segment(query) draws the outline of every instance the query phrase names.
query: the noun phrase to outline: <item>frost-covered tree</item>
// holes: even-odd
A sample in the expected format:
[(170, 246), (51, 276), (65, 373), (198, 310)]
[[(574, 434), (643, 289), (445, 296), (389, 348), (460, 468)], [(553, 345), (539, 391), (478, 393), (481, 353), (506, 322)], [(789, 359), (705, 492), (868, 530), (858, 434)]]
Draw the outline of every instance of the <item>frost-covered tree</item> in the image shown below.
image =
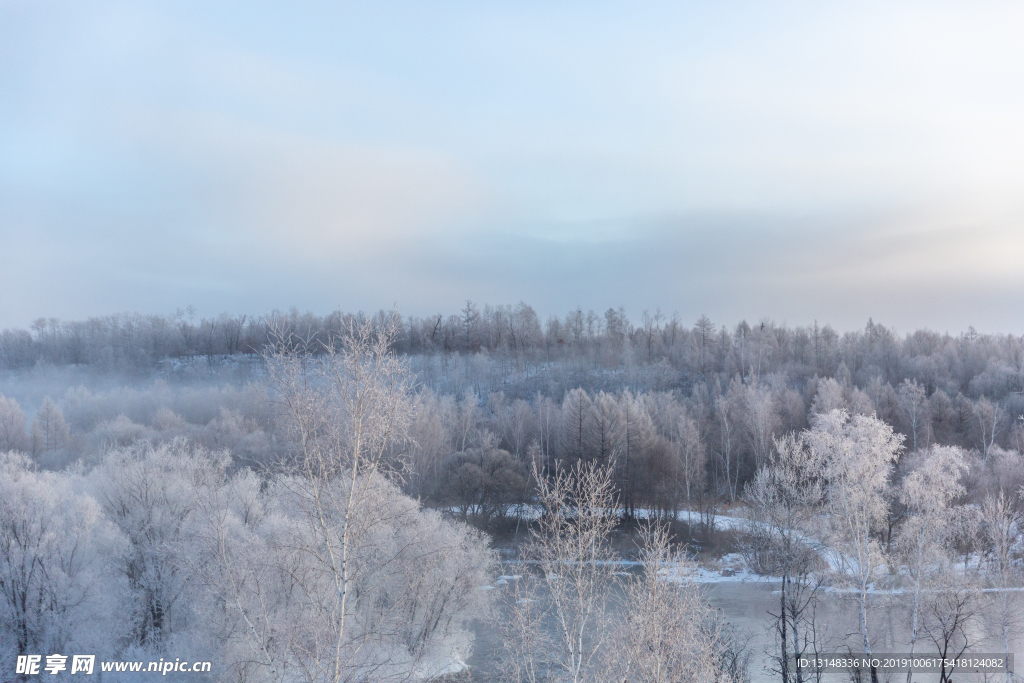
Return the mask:
[(67, 443), (69, 436), (69, 428), (60, 409), (48, 395), (43, 401), (37, 413), (32, 422), (32, 429), (33, 453), (38, 455), (51, 452), (64, 447)]
[(456, 444), (459, 439), (456, 434), (457, 406), (453, 396), (439, 396), (430, 390), (426, 390), (417, 397), (409, 427), (410, 446), (407, 452), (407, 491), (413, 496), (429, 496), (436, 493), (438, 486), (443, 483), (443, 461), (454, 450), (460, 450)]
[(16, 400), (0, 395), (0, 452), (15, 451), (27, 451), (26, 417), (20, 406)]
[[(1017, 592), (1020, 574), (1015, 556), (1021, 540), (1023, 520), (1016, 504), (1000, 490), (996, 495), (987, 496), (981, 506), (981, 528), (988, 546), (988, 562), (990, 579), (996, 590), (994, 597), (1005, 655), (1010, 655), (1011, 630), (1021, 621), (1019, 598)], [(1007, 683), (1012, 680), (1012, 673), (1007, 671)]]
[[(310, 516), (308, 480), (290, 475), (269, 480), (263, 494), (259, 482), (235, 476), (221, 492), (220, 502), (207, 508), (209, 519), (197, 543), (214, 562), (207, 563), (202, 573), (216, 604), (224, 605), (220, 628), (233, 669), (245, 680), (332, 681), (391, 681), (428, 680), (454, 669), (470, 652), (472, 637), (468, 620), (487, 617), (490, 594), (479, 589), (488, 582), (492, 555), (481, 532), (445, 519), (437, 511), (425, 511), (382, 476), (355, 483), (362, 489), (351, 511), (328, 509), (323, 520), (337, 545), (344, 523), (348, 534), (345, 631), (339, 641), (337, 581), (330, 557), (321, 551), (321, 519)], [(336, 501), (349, 500), (343, 493), (352, 480), (341, 476), (329, 484), (343, 489), (335, 494)]]
[[(870, 656), (871, 650), (868, 626), (868, 591), (884, 561), (883, 549), (876, 540), (874, 531), (886, 520), (888, 504), (884, 493), (893, 464), (902, 450), (903, 435), (895, 434), (891, 426), (875, 418), (862, 415), (851, 416), (839, 409), (817, 417), (813, 427), (804, 437), (809, 446), (825, 462), (826, 498), (832, 545), (840, 552), (840, 558), (855, 579), (859, 606), (859, 624), (864, 650)], [(871, 668), (872, 683), (877, 683), (877, 670)]]
[(843, 395), (843, 387), (834, 378), (826, 378), (818, 383), (817, 390), (812, 403), (811, 409), (812, 415), (825, 415), (834, 410), (848, 410), (848, 403)]
[(973, 406), (973, 412), (979, 431), (981, 450), (986, 462), (995, 444), (996, 434), (1003, 417), (1003, 407), (998, 402), (993, 402), (983, 395)]
[(14, 658), (20, 654), (65, 652), (72, 648), (82, 651), (110, 654), (110, 647), (120, 635), (119, 626), (112, 617), (117, 613), (119, 585), (108, 570), (108, 559), (119, 552), (122, 540), (114, 528), (104, 519), (101, 508), (92, 498), (78, 490), (72, 474), (36, 471), (29, 460), (21, 454), (0, 454), (0, 664), (8, 674), (14, 671)]
[(505, 421), (506, 439), (511, 446), (513, 455), (520, 457), (524, 455), (528, 443), (531, 439), (533, 428), (533, 410), (527, 401), (518, 399), (508, 408)]
[[(280, 562), (303, 596), (288, 642), (288, 657), (306, 681), (362, 681), (372, 672), (377, 681), (421, 676), (422, 640), (441, 626), (447, 628), (469, 598), (459, 595), (487, 569), (490, 558), (480, 538), (462, 531), (465, 541), (458, 550), (444, 544), (453, 536), (447, 532), (427, 533), (412, 500), (398, 501), (386, 491), (398, 492), (384, 477), (402, 465), (389, 457), (395, 444), (403, 442), (410, 416), (410, 385), (413, 379), (405, 362), (395, 356), (392, 346), (398, 330), (394, 316), (382, 320), (352, 321), (341, 333), (310, 349), (306, 341), (281, 333), (276, 347), (265, 355), (269, 376), (296, 454), (275, 489), (288, 508), (285, 535), (276, 542), (285, 554)], [(444, 559), (451, 552), (474, 560), (454, 573), (458, 585), (443, 584)], [(271, 622), (261, 604), (257, 612), (245, 612), (245, 620), (254, 624)], [(435, 615), (425, 631), (417, 631), (417, 619), (428, 613)], [(253, 650), (262, 653), (260, 629), (250, 630), (257, 642)], [(435, 575), (440, 586), (429, 585)], [(437, 572), (424, 570), (436, 564)]]
[(911, 444), (913, 452), (918, 450), (919, 434), (922, 438), (927, 418), (927, 410), (928, 404), (925, 390), (914, 380), (908, 379), (901, 383), (897, 392), (897, 397), (901, 411), (908, 424), (911, 437)]
[(697, 421), (684, 412), (673, 425), (672, 440), (674, 446), (678, 452), (682, 470), (682, 477), (685, 490), (687, 510), (687, 518), (689, 523), (693, 497), (703, 492), (706, 486), (706, 450)]
[[(942, 568), (942, 560), (946, 559), (950, 528), (954, 512), (950, 506), (954, 499), (963, 494), (965, 490), (960, 480), (966, 464), (962, 451), (956, 447), (932, 446), (923, 456), (918, 466), (905, 477), (901, 485), (900, 497), (910, 516), (904, 523), (900, 536), (901, 545), (906, 555), (908, 568), (914, 584), (911, 620), (910, 654), (914, 654), (919, 633), (922, 587), (929, 575)], [(908, 669), (907, 682), (911, 681), (912, 669)]]
[(740, 460), (737, 450), (737, 422), (736, 418), (737, 402), (734, 396), (727, 394), (718, 396), (714, 404), (714, 416), (719, 435), (719, 446), (717, 450), (718, 459), (725, 479), (726, 488), (730, 501), (734, 502), (738, 492)]
[(587, 392), (580, 387), (567, 392), (563, 398), (561, 408), (560, 432), (562, 436), (560, 451), (563, 457), (573, 460), (580, 460), (586, 457), (590, 432), (590, 426), (592, 407), (592, 402)]
[(824, 455), (821, 450), (808, 447), (801, 436), (791, 433), (776, 441), (769, 460), (743, 492), (751, 518), (750, 536), (754, 546), (748, 550), (748, 555), (760, 570), (781, 578), (778, 613), (773, 615), (780, 653), (776, 660), (783, 683), (802, 683), (816, 672), (804, 672), (799, 666), (790, 669), (792, 658), (800, 659), (809, 649), (813, 654), (817, 649), (816, 631), (813, 620), (821, 578), (816, 575), (819, 550), (810, 539), (814, 517), (819, 514), (825, 492), (823, 475)]
[(765, 385), (748, 386), (745, 393), (744, 409), (743, 413), (755, 464), (758, 468), (767, 461), (779, 423), (775, 397), (769, 386)]
[(534, 400), (533, 407), (536, 413), (535, 420), (537, 426), (538, 444), (545, 468), (550, 459), (556, 443), (558, 431), (558, 419), (559, 415), (558, 408), (551, 398), (544, 396), (541, 392), (537, 392)]
[[(506, 626), (506, 676), (518, 683), (554, 679), (580, 683), (593, 677), (610, 626), (606, 617), (615, 570), (616, 555), (610, 545), (610, 533), (617, 524), (612, 468), (593, 462), (577, 462), (561, 469), (549, 480), (537, 473), (538, 499), (544, 510), (536, 529), (532, 530), (530, 543), (524, 548), (524, 558), (538, 566), (542, 577), (526, 576), (518, 581)], [(549, 623), (553, 625), (555, 636), (544, 635)]]
[(155, 653), (175, 634), (192, 630), (196, 616), (195, 579), (185, 560), (190, 552), (190, 542), (199, 532), (197, 513), (202, 497), (223, 484), (230, 459), (226, 453), (212, 454), (201, 448), (191, 447), (182, 440), (154, 448), (146, 443), (112, 450), (93, 473), (94, 491), (107, 516), (129, 542), (115, 560), (115, 567), (126, 583), (131, 643)]
[(617, 579), (615, 561), (617, 557), (609, 542), (616, 520), (612, 512), (616, 507), (612, 472), (595, 462), (577, 463), (538, 483), (538, 497), (545, 508), (523, 557), (538, 564), (539, 574), (519, 577), (503, 621), (506, 639), (505, 678), (518, 683), (548, 681), (610, 681), (634, 683), (728, 682), (744, 680), (746, 661), (721, 615), (708, 606), (703, 593), (690, 575), (692, 567), (682, 551), (670, 547), (667, 527), (657, 524), (642, 529), (640, 559), (645, 569), (638, 575), (622, 580), (624, 597), (620, 610), (608, 610)]
[(655, 525), (641, 529), (639, 560), (643, 563), (643, 572), (626, 582), (621, 614), (611, 629), (608, 642), (601, 654), (601, 668), (596, 680), (612, 683), (740, 683), (743, 679), (745, 662), (721, 614), (708, 606), (704, 592), (692, 577), (692, 564), (683, 551), (672, 548), (665, 526)]

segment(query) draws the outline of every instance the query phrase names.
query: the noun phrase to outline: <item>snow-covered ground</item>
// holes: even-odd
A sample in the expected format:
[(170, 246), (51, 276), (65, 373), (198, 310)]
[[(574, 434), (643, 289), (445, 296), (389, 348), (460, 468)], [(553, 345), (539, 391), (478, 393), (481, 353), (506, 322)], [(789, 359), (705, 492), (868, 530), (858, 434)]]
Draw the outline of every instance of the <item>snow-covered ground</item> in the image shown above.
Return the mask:
[[(704, 584), (761, 582), (766, 583), (778, 582), (780, 577), (759, 575), (750, 568), (740, 553), (730, 553), (716, 560), (706, 561), (676, 573), (666, 571), (666, 579), (691, 580)], [(853, 569), (844, 559), (839, 551), (826, 545), (818, 539), (807, 537), (805, 541), (818, 547), (822, 557), (828, 564), (836, 583), (824, 588), (827, 593), (844, 594), (858, 591), (858, 588), (844, 585), (843, 575), (852, 578), (856, 575)], [(883, 563), (876, 568), (877, 580), (869, 585), (868, 592), (877, 595), (896, 595), (904, 593), (907, 589), (895, 584), (900, 580), (891, 574)], [(753, 522), (744, 516), (744, 508), (731, 509), (729, 514), (715, 515), (715, 528), (720, 531), (745, 531)], [(536, 505), (518, 505), (514, 512), (524, 519), (535, 519), (540, 516), (542, 508)], [(675, 519), (697, 523), (701, 522), (699, 512), (682, 510)], [(642, 562), (631, 560), (618, 560), (611, 563), (625, 568), (643, 566)], [(655, 517), (655, 512), (647, 509), (636, 509), (635, 515), (639, 520)], [(511, 565), (536, 563), (515, 559), (507, 559), (504, 563)], [(977, 566), (981, 558), (973, 557), (968, 561), (972, 568)], [(962, 562), (955, 565), (962, 572), (967, 573)], [(1015, 592), (1024, 592), (1024, 587), (1008, 589)], [(996, 592), (1001, 589), (987, 588), (983, 592)], [(618, 509), (618, 514), (624, 514), (624, 510)], [(506, 581), (511, 577), (500, 577)]]
[(707, 566), (704, 565), (663, 570), (663, 576), (668, 580), (682, 581), (689, 580), (704, 584), (762, 581), (772, 581), (771, 577), (760, 576), (751, 571), (742, 556), (736, 553), (725, 555), (719, 560)]
[[(508, 509), (507, 516), (524, 520), (536, 520), (543, 514), (543, 506), (536, 504), (513, 504)], [(729, 530), (739, 528), (749, 522), (741, 516), (715, 515), (715, 529)], [(676, 515), (675, 520), (699, 524), (701, 520), (700, 513), (696, 511), (681, 510)], [(649, 509), (639, 508), (634, 510), (635, 518), (643, 520), (659, 518), (660, 512)], [(452, 514), (457, 514), (456, 508), (450, 506), (439, 509)], [(626, 512), (624, 508), (618, 508), (613, 512), (621, 517), (625, 517)], [(737, 508), (733, 512), (742, 514), (742, 508)]]

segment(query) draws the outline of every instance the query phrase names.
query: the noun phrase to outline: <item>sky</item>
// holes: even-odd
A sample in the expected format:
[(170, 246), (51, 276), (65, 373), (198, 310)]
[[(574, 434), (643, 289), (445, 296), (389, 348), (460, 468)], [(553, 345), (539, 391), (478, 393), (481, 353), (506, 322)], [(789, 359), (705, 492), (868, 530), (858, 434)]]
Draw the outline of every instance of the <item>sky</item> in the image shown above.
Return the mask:
[(404, 314), (454, 313), (466, 303), (530, 303), (542, 315), (621, 306), (636, 320), (644, 309), (732, 324), (742, 319), (860, 329), (870, 317), (901, 330), (1024, 332), (1024, 4), (981, 2), (514, 2), (119, 2), (0, 0), (0, 327), (25, 326), (38, 317), (78, 319), (124, 311), (168, 314), (192, 304), (199, 313), (396, 308)]

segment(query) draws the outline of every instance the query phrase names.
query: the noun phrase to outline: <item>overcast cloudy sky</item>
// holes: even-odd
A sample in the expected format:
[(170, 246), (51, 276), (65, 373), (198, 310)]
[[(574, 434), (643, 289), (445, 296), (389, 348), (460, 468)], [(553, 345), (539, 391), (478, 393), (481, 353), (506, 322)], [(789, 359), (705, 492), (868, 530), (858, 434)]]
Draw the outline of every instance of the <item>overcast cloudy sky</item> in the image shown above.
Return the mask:
[(173, 3), (0, 1), (0, 326), (24, 325), (41, 316), (75, 319), (121, 311), (165, 314), (193, 303), (201, 314), (266, 311), (293, 306), (316, 311), (397, 306), (404, 313), (454, 312), (466, 301), (533, 304), (541, 314), (623, 305), (635, 317), (646, 307), (729, 323), (766, 317), (793, 324), (824, 321), (844, 329), (860, 328), (870, 316), (901, 329), (1024, 331), (1024, 7), (1020, 3), (568, 2)]

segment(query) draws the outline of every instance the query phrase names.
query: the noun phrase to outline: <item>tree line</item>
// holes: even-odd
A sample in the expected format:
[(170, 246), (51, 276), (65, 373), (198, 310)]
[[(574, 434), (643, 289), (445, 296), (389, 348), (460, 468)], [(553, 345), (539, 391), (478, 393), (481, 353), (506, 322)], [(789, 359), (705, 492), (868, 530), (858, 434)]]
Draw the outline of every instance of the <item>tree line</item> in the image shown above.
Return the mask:
[(373, 314), (334, 312), (324, 317), (292, 310), (260, 316), (222, 314), (211, 318), (197, 318), (190, 307), (171, 316), (123, 314), (70, 322), (41, 318), (29, 328), (0, 331), (0, 369), (27, 368), (37, 364), (76, 365), (149, 372), (168, 358), (189, 363), (204, 359), (209, 362), (234, 356), (258, 356), (278, 330), (302, 339), (311, 353), (319, 353), (325, 343), (355, 320), (389, 321), (397, 331), (392, 342), (394, 351), (411, 357), (423, 383), (447, 393), (461, 393), (471, 385), (480, 396), (499, 390), (522, 399), (539, 390), (557, 399), (570, 388), (690, 391), (698, 383), (729, 382), (735, 377), (750, 385), (777, 375), (789, 383), (800, 385), (815, 377), (843, 380), (865, 391), (875, 381), (898, 387), (905, 379), (919, 383), (928, 395), (940, 389), (951, 398), (957, 395), (1001, 401), (1020, 396), (1024, 388), (1024, 337), (1011, 334), (978, 334), (973, 328), (956, 335), (920, 330), (904, 334), (869, 320), (864, 329), (840, 333), (828, 325), (788, 327), (765, 319), (753, 325), (743, 321), (733, 327), (715, 324), (704, 315), (690, 325), (678, 317), (644, 311), (634, 323), (622, 308), (608, 310), (602, 315), (580, 309), (542, 321), (528, 304), (481, 307), (469, 302), (458, 314), (406, 318), (391, 310)]

